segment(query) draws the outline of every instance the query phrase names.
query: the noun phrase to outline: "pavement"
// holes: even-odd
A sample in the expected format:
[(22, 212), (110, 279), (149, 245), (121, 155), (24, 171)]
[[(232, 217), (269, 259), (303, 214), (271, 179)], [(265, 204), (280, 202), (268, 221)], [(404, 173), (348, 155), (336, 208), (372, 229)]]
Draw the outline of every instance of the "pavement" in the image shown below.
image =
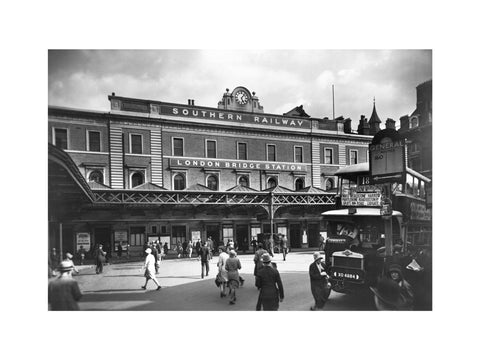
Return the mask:
[[(228, 298), (220, 298), (220, 292), (214, 283), (215, 276), (217, 272), (217, 255), (210, 262), (210, 275), (201, 279), (201, 266), (198, 258), (185, 258), (164, 260), (161, 264), (159, 273), (156, 277), (162, 288), (156, 292), (156, 285), (150, 280), (146, 290), (141, 289), (145, 282), (141, 261), (118, 263), (105, 266), (103, 274), (96, 274), (93, 265), (76, 266), (81, 272), (73, 277), (78, 281), (83, 296), (79, 303), (80, 310), (130, 310), (203, 311), (254, 311), (258, 296), (258, 291), (254, 285), (254, 266), (252, 254), (243, 255), (238, 255), (242, 265), (241, 275), (245, 280), (244, 286), (237, 290), (237, 303), (230, 306)], [(280, 305), (280, 311), (290, 310), (299, 311), (308, 310), (313, 303), (308, 274), (308, 268), (313, 259), (313, 251), (289, 253), (285, 262), (280, 254), (276, 254), (273, 259), (281, 275), (285, 293), (285, 299)], [(342, 310), (375, 310), (372, 294), (367, 291), (361, 294), (349, 295), (332, 292), (323, 311)]]

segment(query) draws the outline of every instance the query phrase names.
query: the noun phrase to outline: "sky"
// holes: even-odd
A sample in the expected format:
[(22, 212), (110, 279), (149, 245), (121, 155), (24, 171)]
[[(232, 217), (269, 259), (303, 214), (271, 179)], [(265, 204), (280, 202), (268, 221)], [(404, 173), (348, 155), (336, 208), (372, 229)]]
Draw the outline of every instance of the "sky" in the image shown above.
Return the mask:
[(387, 118), (395, 119), (398, 128), (400, 116), (411, 114), (416, 106), (416, 86), (432, 78), (432, 50), (50, 50), (48, 54), (48, 105), (94, 110), (108, 111), (110, 106), (107, 96), (113, 92), (120, 96), (187, 104), (187, 99), (194, 99), (196, 105), (216, 108), (225, 90), (243, 86), (256, 93), (265, 113), (282, 114), (301, 104), (308, 115), (316, 118), (333, 117), (332, 88), (334, 84), (335, 115), (351, 119), (355, 130), (361, 115), (371, 116), (374, 100), (383, 127)]

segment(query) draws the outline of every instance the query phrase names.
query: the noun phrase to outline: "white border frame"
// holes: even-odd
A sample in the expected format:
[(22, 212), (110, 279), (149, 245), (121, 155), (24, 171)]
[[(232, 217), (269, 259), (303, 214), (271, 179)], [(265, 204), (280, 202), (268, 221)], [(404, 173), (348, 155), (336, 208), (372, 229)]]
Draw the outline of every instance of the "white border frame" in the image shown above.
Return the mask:
[(70, 129), (67, 127), (56, 127), (52, 126), (52, 144), (56, 146), (57, 146), (56, 142), (55, 131), (57, 129), (62, 130), (66, 130), (67, 132), (67, 146), (65, 150), (70, 150)]
[[(237, 141), (237, 149), (236, 159), (239, 160), (243, 161), (247, 161), (249, 157), (248, 154), (248, 143), (244, 141)], [(245, 144), (246, 148), (246, 159), (240, 159), (239, 156), (239, 144)]]
[[(186, 190), (188, 186), (188, 182), (187, 171), (173, 171), (171, 174), (171, 190), (177, 190), (179, 191)], [(174, 184), (174, 179), (177, 174), (183, 175), (185, 180), (185, 188), (180, 190), (181, 189), (175, 189)]]
[[(293, 162), (296, 163), (304, 163), (304, 151), (303, 146), (294, 145), (294, 151)], [(300, 162), (296, 161), (296, 150), (297, 148), (301, 149), (301, 160)]]
[(216, 159), (217, 159), (218, 155), (218, 153), (217, 140), (211, 139), (205, 139), (205, 158), (206, 158), (210, 159), (211, 157), (208, 156), (208, 145), (207, 145), (209, 141), (214, 142), (215, 144), (215, 157), (212, 158)]
[[(129, 154), (138, 155), (144, 154), (144, 153), (143, 134), (133, 133), (129, 133)], [(132, 137), (133, 135), (138, 136), (140, 136), (141, 140), (141, 153), (133, 153), (132, 150)]]
[[(333, 165), (335, 164), (334, 159), (334, 148), (330, 147), (324, 147), (323, 150), (323, 163), (326, 165)], [(326, 160), (326, 154), (327, 150), (331, 150), (331, 163), (327, 163)]]
[[(265, 146), (266, 146), (265, 149), (266, 149), (265, 158), (267, 162), (276, 162), (277, 160), (277, 148), (276, 144), (266, 143)], [(275, 159), (273, 160), (268, 159), (268, 148), (269, 146), (273, 146), (275, 150), (274, 155), (275, 153)]]
[[(172, 157), (184, 157), (185, 155), (185, 142), (184, 137), (172, 136), (171, 139), (171, 151)], [(174, 141), (175, 139), (179, 139), (182, 140), (182, 155), (176, 155), (174, 152)]]
[(86, 129), (86, 151), (90, 152), (93, 150), (90, 150), (90, 142), (89, 133), (94, 132), (100, 133), (99, 134), (99, 141), (100, 149), (97, 151), (92, 151), (97, 153), (102, 151), (102, 132), (98, 130), (92, 130)]

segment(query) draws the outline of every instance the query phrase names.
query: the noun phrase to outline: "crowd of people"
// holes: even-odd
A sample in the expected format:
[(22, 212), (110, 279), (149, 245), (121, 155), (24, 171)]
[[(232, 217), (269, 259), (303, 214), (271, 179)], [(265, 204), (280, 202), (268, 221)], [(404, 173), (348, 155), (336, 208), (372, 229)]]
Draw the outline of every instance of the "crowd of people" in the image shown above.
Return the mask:
[[(405, 267), (397, 263), (392, 263), (387, 267), (383, 277), (379, 279), (371, 288), (375, 305), (378, 310), (407, 310), (418, 309), (419, 300), (414, 297), (417, 291), (404, 276), (405, 269), (418, 273), (423, 270), (415, 260)], [(79, 272), (74, 263), (74, 255), (68, 252), (61, 258), (54, 247), (49, 255), (49, 274), (50, 280), (48, 293), (51, 310), (78, 310), (76, 303), (82, 295), (77, 283), (71, 275)], [(258, 296), (256, 310), (278, 310), (280, 305), (284, 298), (284, 289), (279, 271), (276, 263), (272, 261), (273, 256), (273, 249), (268, 245), (258, 241), (255, 245), (255, 252), (253, 257), (255, 286), (258, 290)], [(215, 276), (215, 283), (220, 290), (220, 298), (228, 298), (229, 304), (235, 305), (237, 301), (238, 289), (244, 285), (244, 280), (240, 274), (242, 266), (233, 241), (229, 241), (226, 245), (217, 247), (218, 253), (217, 270)], [(323, 309), (328, 300), (332, 287), (329, 280), (328, 268), (322, 257), (324, 251), (318, 251), (313, 253), (313, 261), (309, 266), (310, 287), (314, 302), (310, 309), (314, 311)], [(162, 288), (155, 276), (159, 274), (161, 262), (168, 252), (168, 246), (158, 241), (146, 243), (143, 248), (144, 258), (143, 264), (145, 283), (141, 288), (146, 290), (150, 279), (156, 286), (156, 291)], [(200, 263), (200, 275), (202, 279), (209, 276), (210, 270), (210, 263), (214, 255), (213, 240), (209, 237), (204, 241), (199, 241), (194, 244), (190, 241), (185, 246), (177, 244), (178, 255), (192, 258), (193, 248)], [(98, 244), (93, 251), (93, 256), (96, 274), (102, 274), (107, 254), (102, 244)], [(80, 247), (78, 255), (81, 266), (84, 261), (85, 251)], [(285, 246), (280, 242), (284, 262), (288, 252), (283, 250)], [(117, 256), (121, 257), (124, 250), (120, 246), (117, 250)]]

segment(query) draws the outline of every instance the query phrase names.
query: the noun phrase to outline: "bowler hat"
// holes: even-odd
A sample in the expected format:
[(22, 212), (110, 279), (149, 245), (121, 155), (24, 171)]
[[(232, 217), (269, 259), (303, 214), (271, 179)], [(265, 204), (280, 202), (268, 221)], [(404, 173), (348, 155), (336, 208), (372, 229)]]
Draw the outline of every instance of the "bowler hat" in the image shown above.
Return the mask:
[(267, 263), (271, 262), (271, 258), (269, 254), (268, 253), (264, 253), (264, 255), (263, 253), (261, 259), (263, 263)]
[(375, 295), (380, 301), (384, 305), (395, 310), (398, 310), (407, 304), (405, 300), (400, 293), (400, 288), (398, 284), (394, 281), (390, 279), (386, 278), (381, 278), (377, 283), (377, 287), (369, 287)]

